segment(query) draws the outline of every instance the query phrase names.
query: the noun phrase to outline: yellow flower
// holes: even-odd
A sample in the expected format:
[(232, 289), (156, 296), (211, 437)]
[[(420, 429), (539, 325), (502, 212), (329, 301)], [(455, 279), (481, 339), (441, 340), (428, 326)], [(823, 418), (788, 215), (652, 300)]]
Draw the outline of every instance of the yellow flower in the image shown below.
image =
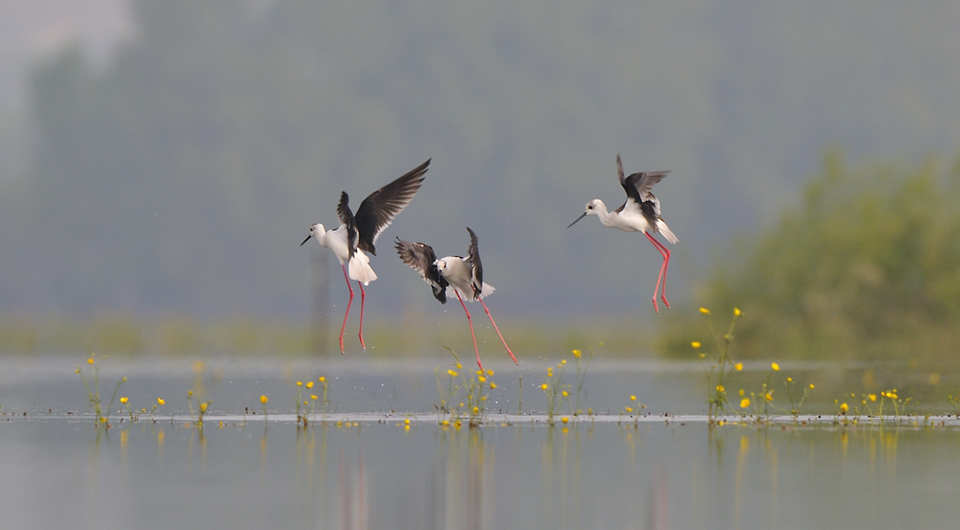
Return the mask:
[(569, 419), (568, 417), (562, 417), (561, 420), (564, 424), (568, 423)]
[(484, 370), (476, 370), (476, 375), (478, 376), (482, 376), (484, 372), (482, 371)]
[(572, 350), (572, 353), (575, 358), (581, 358), (582, 353), (581, 350), (577, 349), (573, 349), (575, 350)]
[(693, 341), (692, 343), (691, 341), (691, 345), (694, 349), (698, 349), (701, 347), (701, 343), (698, 341)]
[(720, 392), (724, 392), (725, 390), (724, 386), (722, 385), (718, 385), (716, 388), (717, 391)]
[(320, 376), (318, 379), (319, 382), (325, 382), (325, 376)]
[(319, 396), (311, 394), (310, 398), (313, 400), (317, 400)]
[(743, 364), (741, 363), (736, 363), (734, 367), (736, 371), (742, 371), (743, 367)]
[(208, 407), (208, 402), (204, 402), (200, 404), (200, 411), (201, 413), (205, 413)]
[(631, 401), (636, 401), (636, 397), (635, 395), (631, 395), (630, 398)]
[(792, 378), (793, 377), (788, 377), (787, 380), (787, 382), (791, 382), (793, 381)]
[(816, 388), (815, 387), (815, 385), (811, 383), (810, 385), (809, 383), (809, 388), (812, 389)]
[(876, 400), (876, 394), (869, 394), (868, 396), (871, 402), (875, 402)]
[(308, 381), (306, 384), (306, 388), (309, 389), (311, 389), (314, 385), (315, 384), (311, 381)]
[(106, 417), (101, 417), (100, 420), (101, 423), (106, 423), (108, 421)]
[(779, 371), (780, 369), (779, 364), (775, 362), (771, 363), (771, 368), (775, 371)]
[(489, 386), (490, 386), (490, 389), (496, 389), (497, 387), (496, 383), (495, 382), (491, 382)]
[(457, 377), (458, 373), (454, 370), (452, 369), (448, 369), (448, 374), (452, 377)]
[(302, 386), (303, 385), (302, 381), (296, 381), (296, 385), (298, 386)]
[(457, 370), (461, 370), (463, 367), (461, 363), (457, 362), (456, 365)]
[(260, 401), (262, 404), (266, 404), (268, 401), (268, 397), (265, 395), (261, 395), (260, 397)]
[(568, 397), (569, 395), (568, 391), (564, 390), (562, 393), (563, 398), (564, 397)]
[(157, 398), (158, 405), (165, 405), (165, 400), (161, 398)]
[(480, 409), (476, 406), (474, 406), (472, 410), (472, 411), (474, 415), (478, 414), (479, 410)]
[(710, 310), (704, 307), (700, 307), (699, 310), (702, 314), (708, 315), (710, 314)]
[(740, 407), (743, 408), (747, 408), (750, 406), (751, 402), (749, 398), (743, 398), (740, 403)]
[(487, 372), (487, 376), (492, 376), (494, 375), (494, 371), (492, 369), (488, 369)]
[(633, 411), (633, 409), (629, 406), (625, 406), (625, 410), (630, 413), (634, 412)]
[(481, 375), (478, 378), (479, 382), (484, 383), (482, 382), (486, 382), (487, 378), (485, 376)]
[(741, 312), (739, 308), (735, 307), (733, 311), (734, 312), (734, 316), (737, 317), (741, 316)]
[(561, 365), (565, 365), (567, 363), (566, 359), (562, 359), (560, 362)]
[(404, 420), (404, 424), (406, 425), (409, 425), (411, 423), (409, 418), (407, 418)]
[(547, 390), (549, 385), (547, 383), (543, 383), (541, 386), (541, 389), (545, 391)]
[(87, 363), (91, 365), (95, 362), (93, 358), (88, 358), (87, 361)]
[(841, 413), (846, 414), (849, 408), (847, 404), (845, 402), (840, 405), (840, 409)]
[(192, 397), (193, 393), (193, 391), (192, 390), (188, 390), (188, 397)]
[(772, 394), (772, 390), (771, 392), (767, 392), (764, 397), (768, 401), (772, 401), (773, 397)]
[(120, 398), (120, 402), (123, 404), (127, 404), (128, 402), (128, 397), (124, 396)]

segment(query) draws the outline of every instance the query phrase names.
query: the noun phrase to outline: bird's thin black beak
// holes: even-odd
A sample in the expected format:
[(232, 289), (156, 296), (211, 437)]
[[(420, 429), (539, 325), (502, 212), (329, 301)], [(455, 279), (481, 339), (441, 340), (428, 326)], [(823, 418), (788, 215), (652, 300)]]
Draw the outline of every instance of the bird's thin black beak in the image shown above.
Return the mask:
[(566, 228), (569, 228), (571, 227), (587, 215), (587, 212), (584, 212), (573, 222)]
[(307, 236), (307, 238), (302, 242), (300, 246), (302, 246), (308, 241), (313, 237), (312, 233), (311, 235)]

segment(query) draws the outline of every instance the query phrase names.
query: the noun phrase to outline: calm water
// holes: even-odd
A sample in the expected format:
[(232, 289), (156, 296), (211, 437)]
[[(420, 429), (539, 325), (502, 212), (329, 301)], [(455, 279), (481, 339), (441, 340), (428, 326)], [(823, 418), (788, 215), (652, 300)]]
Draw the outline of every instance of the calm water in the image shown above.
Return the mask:
[[(495, 420), (480, 428), (437, 425), (432, 405), (439, 400), (433, 365), (306, 361), (283, 363), (220, 360), (198, 365), (188, 361), (102, 362), (100, 392), (108, 396), (121, 376), (128, 378), (119, 391), (138, 409), (164, 397), (151, 422), (143, 413), (136, 423), (111, 415), (112, 429), (95, 429), (75, 360), (34, 361), (1, 359), (0, 368), (0, 458), (5, 470), (0, 486), (0, 528), (868, 528), (953, 527), (960, 518), (960, 425), (947, 417), (943, 426), (910, 420), (900, 425), (794, 425), (709, 427), (699, 416), (666, 419), (658, 414), (701, 414), (705, 381), (697, 365), (662, 363), (597, 363), (590, 368), (581, 407), (613, 413), (602, 420), (549, 425), (526, 418), (505, 425)], [(523, 412), (544, 411), (545, 395), (534, 387), (544, 380), (546, 365), (526, 364), (522, 367), (494, 366), (498, 389), (490, 392), (489, 409), (515, 413), (520, 401), (518, 374), (523, 374)], [(330, 420), (299, 428), (295, 418), (296, 380), (315, 380), (323, 374), (329, 382)], [(193, 389), (214, 402), (203, 430), (190, 421), (186, 390)], [(636, 401), (645, 403), (651, 416), (617, 423), (620, 409)], [(822, 371), (796, 369), (793, 377), (827, 379)], [(832, 395), (811, 406), (832, 408)], [(259, 395), (269, 395), (265, 422)], [(569, 367), (564, 380), (574, 382)]]

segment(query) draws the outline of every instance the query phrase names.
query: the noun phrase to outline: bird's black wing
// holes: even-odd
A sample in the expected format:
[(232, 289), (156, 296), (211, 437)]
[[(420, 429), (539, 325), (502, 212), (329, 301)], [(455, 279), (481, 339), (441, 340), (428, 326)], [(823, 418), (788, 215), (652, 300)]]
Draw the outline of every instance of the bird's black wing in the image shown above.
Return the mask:
[(467, 226), (471, 241), (468, 252), (469, 259), (472, 265), (472, 273), (471, 284), (474, 290), (475, 297), (479, 298), (482, 290), (483, 282), (483, 275), (482, 266), (479, 254), (478, 243), (478, 238), (474, 232)]
[(435, 263), (437, 259), (432, 247), (426, 244), (409, 242), (396, 238), (396, 248), (402, 261), (420, 274), (424, 281), (430, 284), (435, 298), (442, 303), (446, 303), (446, 289), (449, 284), (442, 276), (437, 268)]
[(419, 189), (423, 181), (431, 159), (428, 160), (413, 170), (375, 191), (362, 201), (355, 216), (359, 235), (359, 248), (372, 254), (376, 254), (374, 244), (382, 232), (390, 225), (393, 220), (407, 205)]
[(337, 211), (340, 222), (346, 227), (348, 238), (348, 253), (349, 259), (353, 257), (357, 248), (357, 226), (355, 217), (348, 205), (349, 198), (347, 192), (342, 192), (340, 200), (338, 204)]
[(627, 193), (629, 198), (640, 204), (641, 208), (645, 215), (650, 216), (654, 219), (660, 218), (660, 202), (651, 192), (653, 185), (664, 179), (670, 171), (660, 171), (658, 172), (644, 172), (632, 174), (624, 180), (623, 186)]

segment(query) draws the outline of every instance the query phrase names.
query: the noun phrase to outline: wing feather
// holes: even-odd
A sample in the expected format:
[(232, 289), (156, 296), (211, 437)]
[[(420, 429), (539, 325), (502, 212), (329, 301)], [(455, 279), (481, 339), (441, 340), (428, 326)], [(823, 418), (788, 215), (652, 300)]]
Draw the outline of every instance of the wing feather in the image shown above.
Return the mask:
[(442, 276), (437, 268), (435, 263), (437, 259), (434, 250), (428, 245), (419, 242), (415, 243), (397, 239), (395, 247), (402, 261), (418, 272), (426, 283), (430, 284), (435, 298), (442, 303), (446, 303), (446, 289), (449, 284)]
[(375, 254), (375, 242), (381, 234), (392, 222), (395, 217), (407, 206), (421, 186), (431, 160), (431, 158), (416, 168), (370, 194), (360, 205), (356, 214), (356, 224), (359, 235), (359, 249)]

